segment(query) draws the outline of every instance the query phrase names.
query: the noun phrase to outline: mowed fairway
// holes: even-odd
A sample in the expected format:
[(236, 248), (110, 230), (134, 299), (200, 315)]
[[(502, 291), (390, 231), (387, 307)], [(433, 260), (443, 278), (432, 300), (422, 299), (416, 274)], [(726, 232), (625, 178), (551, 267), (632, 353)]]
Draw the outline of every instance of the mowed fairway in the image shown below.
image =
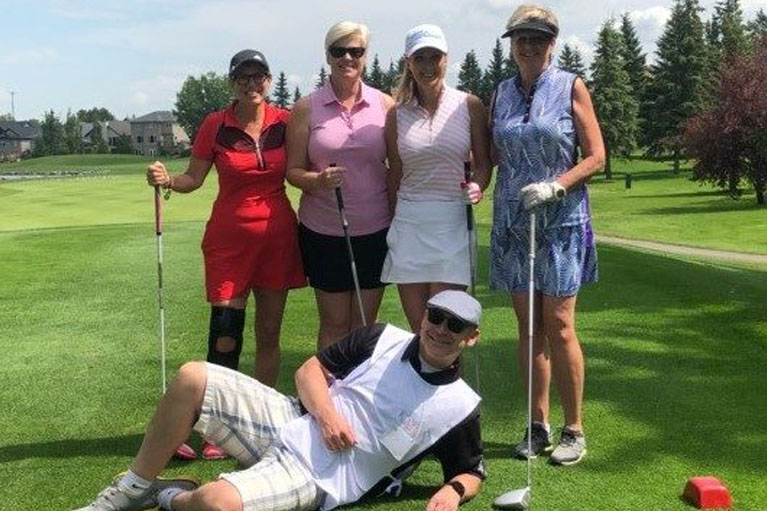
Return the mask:
[[(160, 393), (155, 244), (151, 190), (143, 183), (143, 162), (135, 161), (97, 178), (0, 183), (0, 340), (4, 354), (0, 380), (0, 510), (68, 510), (85, 504), (118, 472), (127, 468)], [(534, 462), (534, 510), (689, 510), (679, 498), (687, 476), (715, 474), (731, 485), (736, 511), (763, 510), (767, 501), (767, 379), (767, 274), (766, 270), (681, 260), (600, 245), (600, 282), (583, 290), (579, 304), (579, 330), (587, 360), (586, 421), (590, 454), (580, 466), (554, 469), (541, 458)], [(477, 211), (481, 236), (479, 297), (485, 308), (480, 353), (484, 445), (490, 476), (481, 495), (463, 509), (488, 509), (495, 494), (525, 484), (525, 463), (510, 459), (511, 445), (519, 439), (525, 426), (525, 399), (515, 361), (516, 325), (505, 296), (487, 291), (487, 252), (491, 202), (487, 199)], [(215, 173), (202, 190), (190, 196), (174, 195), (165, 205), (165, 284), (169, 374), (187, 360), (204, 358), (209, 308), (204, 304), (200, 239), (215, 191)], [(667, 218), (669, 226), (680, 220), (672, 208), (690, 209), (684, 198), (661, 196), (699, 192), (691, 201), (715, 200), (682, 176), (648, 187), (636, 181), (630, 195), (652, 194), (646, 205), (636, 197), (621, 201), (622, 182), (593, 184), (596, 226), (618, 235), (672, 241), (637, 231)], [(313, 294), (306, 289), (290, 293), (282, 335), (283, 361), (279, 390), (293, 392), (292, 372), (313, 350), (317, 322)], [(429, 461), (408, 482), (402, 498), (355, 505), (352, 509), (419, 510), (442, 479), (437, 463)], [(165, 474), (188, 474), (207, 481), (234, 468), (234, 461), (184, 463), (172, 462)], [(697, 223), (691, 215), (683, 223), (695, 224), (702, 245), (766, 253), (745, 243), (733, 248), (713, 220)], [(405, 326), (395, 289), (388, 288), (380, 319)], [(241, 371), (253, 372), (252, 312), (250, 308)], [(662, 210), (653, 221), (627, 209)], [(561, 424), (559, 406), (553, 406), (553, 424)], [(468, 381), (473, 384), (472, 356), (468, 356)], [(623, 223), (631, 225), (631, 232), (619, 232)], [(718, 216), (730, 218), (733, 207)], [(674, 241), (689, 241), (681, 232)], [(765, 218), (764, 208), (753, 219)]]

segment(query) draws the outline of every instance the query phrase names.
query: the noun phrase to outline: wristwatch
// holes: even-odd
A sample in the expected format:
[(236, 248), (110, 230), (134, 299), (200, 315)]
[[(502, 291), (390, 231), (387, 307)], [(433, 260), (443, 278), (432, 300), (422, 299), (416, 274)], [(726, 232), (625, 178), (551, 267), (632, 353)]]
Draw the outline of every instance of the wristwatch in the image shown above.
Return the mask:
[(446, 486), (450, 486), (454, 489), (461, 499), (464, 497), (466, 491), (464, 486), (461, 482), (457, 481), (451, 481), (447, 483), (446, 482)]

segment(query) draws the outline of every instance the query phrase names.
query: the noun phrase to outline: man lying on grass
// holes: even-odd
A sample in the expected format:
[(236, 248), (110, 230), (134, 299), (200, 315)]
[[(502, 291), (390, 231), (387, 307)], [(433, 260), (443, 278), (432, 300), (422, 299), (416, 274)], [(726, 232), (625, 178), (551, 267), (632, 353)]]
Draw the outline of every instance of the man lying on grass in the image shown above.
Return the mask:
[[(332, 509), (382, 489), (388, 475), (416, 463), (429, 452), (441, 462), (445, 482), (428, 501), (426, 511), (452, 511), (479, 492), (484, 476), (478, 407), (480, 399), (460, 377), (460, 351), (477, 343), (481, 305), (462, 291), (444, 291), (431, 298), (418, 336), (389, 325), (375, 325), (361, 329), (313, 356), (294, 375), (299, 398), (285, 396), (249, 377), (229, 369), (200, 362), (186, 363), (180, 370), (159, 405), (130, 470), (101, 492), (93, 503), (79, 511), (133, 511), (157, 507), (178, 511), (256, 511)], [(221, 475), (217, 481), (198, 487), (193, 480), (156, 478), (179, 444), (187, 438), (192, 428), (223, 448), (247, 469)]]

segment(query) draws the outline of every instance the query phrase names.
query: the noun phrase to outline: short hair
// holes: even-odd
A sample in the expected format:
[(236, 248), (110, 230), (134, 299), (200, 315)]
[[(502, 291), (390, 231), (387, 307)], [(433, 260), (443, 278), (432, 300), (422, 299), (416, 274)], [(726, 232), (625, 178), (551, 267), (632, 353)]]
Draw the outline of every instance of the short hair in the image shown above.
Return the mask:
[(332, 26), (328, 31), (325, 38), (325, 50), (328, 51), (331, 46), (339, 40), (351, 35), (358, 35), (362, 40), (365, 47), (368, 45), (369, 31), (368, 27), (363, 24), (350, 21), (340, 21)]
[(517, 26), (533, 21), (541, 22), (546, 25), (549, 25), (553, 32), (554, 38), (558, 34), (559, 28), (558, 19), (552, 10), (547, 7), (534, 4), (524, 4), (515, 9), (506, 24), (507, 35)]

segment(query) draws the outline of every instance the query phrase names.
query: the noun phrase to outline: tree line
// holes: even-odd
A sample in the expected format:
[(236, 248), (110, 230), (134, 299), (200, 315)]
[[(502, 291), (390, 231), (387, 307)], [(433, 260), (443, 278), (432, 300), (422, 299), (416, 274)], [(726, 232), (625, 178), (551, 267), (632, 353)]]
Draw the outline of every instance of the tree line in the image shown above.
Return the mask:
[[(103, 131), (102, 122), (115, 120), (114, 116), (108, 109), (95, 107), (90, 109), (82, 109), (74, 113), (68, 111), (63, 122), (52, 110), (45, 112), (40, 125), (40, 136), (34, 141), (32, 157), (55, 155), (92, 153), (103, 154), (111, 152), (121, 154), (133, 154), (134, 150), (130, 135), (124, 134), (118, 136), (114, 147), (110, 147)], [(81, 123), (92, 123), (92, 129), (90, 133), (89, 142), (84, 141)]]

